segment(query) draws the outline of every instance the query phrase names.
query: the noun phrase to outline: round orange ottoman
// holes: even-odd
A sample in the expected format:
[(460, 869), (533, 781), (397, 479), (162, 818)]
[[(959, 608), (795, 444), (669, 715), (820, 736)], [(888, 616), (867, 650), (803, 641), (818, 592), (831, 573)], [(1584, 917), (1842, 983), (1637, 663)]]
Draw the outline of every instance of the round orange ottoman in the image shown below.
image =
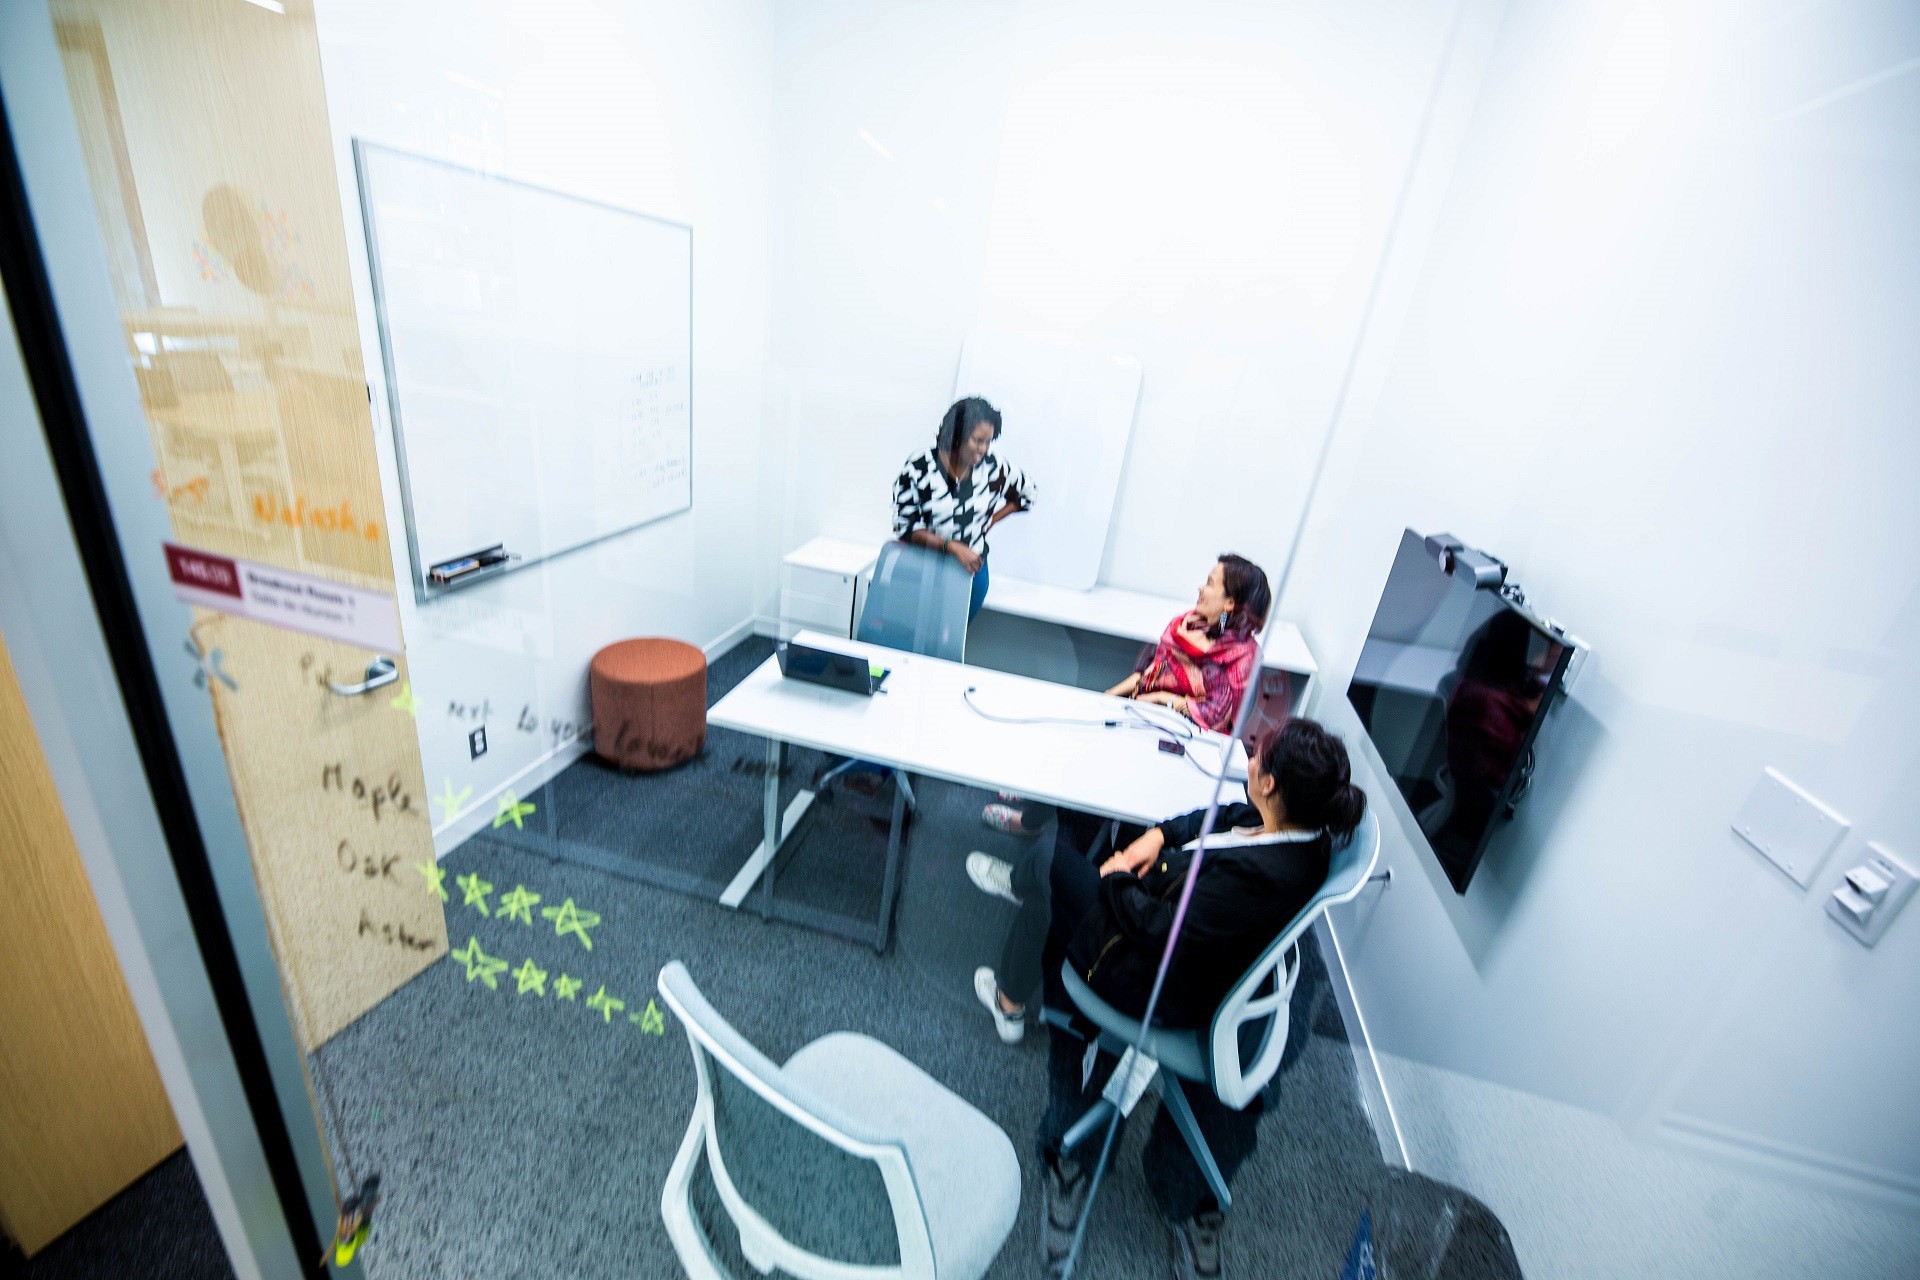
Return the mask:
[(684, 642), (662, 638), (638, 638), (617, 642), (598, 651), (590, 663), (589, 678), (595, 753), (624, 769), (658, 771), (690, 759), (702, 750), (706, 735), (706, 659), (700, 649)]

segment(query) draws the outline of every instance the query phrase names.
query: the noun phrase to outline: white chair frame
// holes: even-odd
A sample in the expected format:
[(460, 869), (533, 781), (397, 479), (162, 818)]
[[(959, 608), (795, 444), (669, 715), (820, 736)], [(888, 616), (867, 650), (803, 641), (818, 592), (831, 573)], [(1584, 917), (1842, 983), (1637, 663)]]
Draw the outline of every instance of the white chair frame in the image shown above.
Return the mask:
[[(1317, 894), (1236, 983), (1213, 1015), (1204, 1045), (1207, 1079), (1201, 1080), (1167, 1070), (1156, 1071), (1164, 1104), (1223, 1210), (1230, 1206), (1232, 1196), (1201, 1133), (1180, 1080), (1208, 1085), (1224, 1105), (1241, 1111), (1268, 1085), (1277, 1070), (1290, 1034), (1290, 1000), (1299, 975), (1298, 939), (1331, 906), (1353, 900), (1367, 884), (1380, 857), (1380, 834), (1377, 816), (1370, 806), (1347, 846), (1334, 853), (1337, 864)], [(1069, 964), (1062, 967), (1062, 979), (1084, 1015), (1096, 1023), (1102, 1047), (1118, 1056), (1140, 1039), (1139, 1022), (1117, 1014), (1111, 1019), (1097, 1018), (1082, 1002), (1097, 999)], [(1103, 1098), (1075, 1123), (1062, 1141), (1063, 1149), (1071, 1150), (1090, 1136), (1116, 1108)], [(1238, 1035), (1244, 1023), (1271, 1016), (1274, 1020), (1252, 1063), (1242, 1067)], [(1164, 1068), (1155, 1051), (1156, 1040), (1166, 1043), (1177, 1037), (1197, 1038), (1198, 1032), (1153, 1029), (1146, 1034), (1145, 1053)], [(1254, 994), (1278, 970), (1275, 991), (1263, 996)]]
[[(693, 1115), (662, 1192), (661, 1209), (667, 1231), (684, 1268), (693, 1280), (731, 1280), (717, 1259), (692, 1207), (692, 1180), (700, 1156), (704, 1151), (717, 1191), (739, 1233), (741, 1252), (762, 1275), (777, 1268), (804, 1280), (935, 1280), (932, 1242), (921, 1198), (903, 1147), (849, 1134), (805, 1110), (758, 1071), (713, 1038), (682, 1002), (669, 980), (676, 968), (684, 978), (685, 968), (676, 962), (663, 971), (659, 992), (687, 1031), (696, 1064), (698, 1092)], [(893, 1209), (900, 1261), (890, 1266), (850, 1264), (816, 1255), (790, 1242), (745, 1201), (729, 1175), (713, 1121), (713, 1087), (708, 1068), (709, 1056), (778, 1111), (841, 1150), (877, 1165)]]

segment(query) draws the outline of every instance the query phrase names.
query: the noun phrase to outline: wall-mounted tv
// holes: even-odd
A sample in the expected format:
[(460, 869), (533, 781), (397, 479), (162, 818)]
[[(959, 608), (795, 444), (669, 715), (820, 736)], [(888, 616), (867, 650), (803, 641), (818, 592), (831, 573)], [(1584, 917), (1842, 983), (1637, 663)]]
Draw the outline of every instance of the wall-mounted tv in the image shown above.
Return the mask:
[(1534, 742), (1582, 647), (1577, 639), (1528, 611), (1517, 588), (1505, 583), (1505, 565), (1443, 534), (1428, 539), (1409, 529), (1402, 540), (1347, 694), (1455, 891), (1463, 894), (1493, 835), (1513, 812), (1532, 775)]

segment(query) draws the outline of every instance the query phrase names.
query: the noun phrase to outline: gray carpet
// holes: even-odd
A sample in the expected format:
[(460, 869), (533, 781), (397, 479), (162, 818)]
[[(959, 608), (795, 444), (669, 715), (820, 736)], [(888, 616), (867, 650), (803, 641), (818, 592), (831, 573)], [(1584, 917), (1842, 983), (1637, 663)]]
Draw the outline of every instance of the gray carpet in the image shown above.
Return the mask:
[(234, 1276), (192, 1165), (183, 1148), (164, 1160), (31, 1259), (23, 1259), (9, 1249), (0, 1253), (0, 1275), (25, 1280), (230, 1280)]
[[(695, 1097), (691, 1055), (673, 1019), (655, 1036), (628, 1019), (645, 1010), (659, 968), (682, 959), (718, 1010), (776, 1061), (829, 1031), (857, 1030), (890, 1044), (1003, 1126), (1020, 1152), (1026, 1177), (1020, 1218), (990, 1274), (1027, 1277), (1039, 1271), (1033, 1134), (1042, 1106), (1046, 1033), (1036, 1028), (1019, 1048), (1002, 1047), (969, 990), (973, 966), (993, 961), (1012, 909), (969, 885), (960, 862), (971, 847), (1008, 853), (1018, 846), (978, 824), (981, 793), (927, 782), (912, 832), (892, 954), (716, 905), (711, 899), (759, 836), (761, 742), (715, 730), (702, 758), (669, 773), (632, 778), (585, 759), (533, 797), (539, 809), (527, 832), (476, 836), (447, 857), (448, 881), (472, 873), (494, 885), (490, 903), (519, 884), (542, 897), (530, 925), (463, 906), (457, 889), (448, 908), (449, 936), (517, 966), (529, 958), (547, 972), (548, 996), (519, 995), (510, 972), (490, 991), (452, 958), (432, 967), (321, 1049), (315, 1064), (344, 1176), (382, 1175), (384, 1201), (363, 1256), (374, 1279), (675, 1276), (680, 1270), (660, 1224), (658, 1197)], [(1363, 1207), (1380, 1216), (1395, 1181), (1379, 1161), (1316, 956), (1295, 1007), (1304, 1031), (1260, 1132), (1260, 1151), (1240, 1170), (1226, 1242), (1229, 1275), (1335, 1277)], [(884, 795), (872, 801), (848, 794), (816, 808), (780, 876), (783, 894), (854, 917), (873, 912), (885, 841)], [(1165, 1276), (1168, 1244), (1139, 1175), (1138, 1156), (1154, 1102), (1137, 1112), (1093, 1217), (1083, 1276)], [(538, 914), (569, 899), (600, 916), (590, 951)], [(768, 653), (765, 641), (749, 641), (714, 663), (710, 681), (715, 698)], [(626, 1004), (609, 1022), (584, 1003), (601, 988)], [(552, 988), (562, 971), (585, 982), (573, 1003), (555, 999)], [(826, 762), (797, 752), (793, 772), (803, 778)], [(550, 856), (555, 839), (599, 864)], [(675, 880), (704, 887), (702, 897), (659, 888)], [(710, 1217), (709, 1236), (729, 1238)]]

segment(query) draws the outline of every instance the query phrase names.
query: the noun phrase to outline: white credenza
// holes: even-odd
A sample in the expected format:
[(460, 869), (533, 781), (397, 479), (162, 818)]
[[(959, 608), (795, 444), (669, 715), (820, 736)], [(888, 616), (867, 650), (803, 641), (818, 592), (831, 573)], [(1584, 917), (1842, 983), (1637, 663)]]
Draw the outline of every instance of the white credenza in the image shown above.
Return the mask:
[(783, 560), (780, 602), (781, 631), (784, 636), (802, 628), (851, 637), (880, 548), (878, 543), (869, 545), (820, 536), (787, 554)]

